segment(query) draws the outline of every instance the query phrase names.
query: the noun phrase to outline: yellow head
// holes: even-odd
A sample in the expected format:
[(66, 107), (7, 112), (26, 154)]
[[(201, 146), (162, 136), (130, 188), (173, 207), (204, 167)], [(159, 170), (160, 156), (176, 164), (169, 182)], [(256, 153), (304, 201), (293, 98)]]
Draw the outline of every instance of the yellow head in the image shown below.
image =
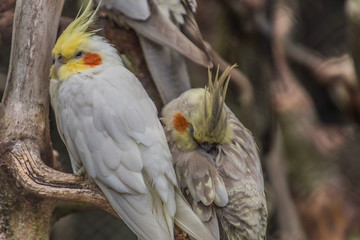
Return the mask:
[(212, 79), (212, 75), (209, 69), (209, 79), (208, 86), (204, 89), (195, 89), (189, 90), (176, 99), (172, 101), (164, 108), (162, 113), (164, 122), (166, 126), (166, 130), (171, 131), (173, 138), (181, 150), (193, 150), (200, 148), (209, 151), (218, 144), (230, 143), (233, 137), (233, 133), (227, 122), (227, 114), (224, 107), (224, 102), (227, 88), (230, 77), (230, 72), (236, 65), (231, 66), (233, 67), (228, 67), (219, 78), (218, 69), (213, 83)]
[(58, 39), (53, 49), (52, 54), (55, 61), (51, 69), (51, 78), (56, 78), (60, 80), (65, 80), (75, 73), (90, 69), (102, 63), (102, 59), (100, 54), (89, 51), (89, 46), (91, 43), (91, 37), (94, 35), (95, 31), (88, 31), (89, 26), (94, 22), (98, 8), (94, 11), (92, 11), (92, 1), (90, 1), (86, 8), (80, 16), (78, 15), (74, 21), (67, 27)]

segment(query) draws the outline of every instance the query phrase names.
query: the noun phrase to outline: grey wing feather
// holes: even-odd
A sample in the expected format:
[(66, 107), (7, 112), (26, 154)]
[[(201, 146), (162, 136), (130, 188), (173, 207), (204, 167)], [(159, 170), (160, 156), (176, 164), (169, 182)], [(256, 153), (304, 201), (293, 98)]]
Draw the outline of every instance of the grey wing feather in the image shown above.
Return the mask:
[(229, 197), (229, 204), (224, 208), (218, 211), (222, 218), (220, 218), (220, 223), (222, 227), (221, 239), (229, 239), (233, 240), (240, 239), (261, 240), (265, 238), (267, 213), (266, 208), (262, 199), (264, 198), (263, 194), (255, 189), (248, 189), (252, 187), (247, 185), (248, 190), (244, 187), (241, 187), (228, 191)]
[[(146, 20), (150, 15), (150, 8), (148, 2), (148, 0), (135, 0), (137, 1), (131, 0), (102, 0), (101, 4), (102, 8), (104, 8), (107, 10), (116, 11), (121, 13), (130, 18), (138, 20)], [(94, 0), (97, 4), (101, 1), (99, 0)]]
[[(121, 194), (109, 188), (101, 182), (96, 181), (97, 184), (104, 193), (110, 203), (127, 224), (142, 240), (163, 239), (170, 239), (170, 235), (159, 226), (157, 221), (154, 221), (150, 208), (147, 208), (146, 197), (142, 195), (133, 195)], [(144, 209), (139, 209), (138, 203), (142, 201), (143, 203)], [(133, 204), (131, 204), (135, 202), (138, 204), (135, 207)]]
[(213, 234), (213, 232), (209, 231), (202, 222), (195, 214), (191, 208), (186, 201), (179, 188), (176, 188), (175, 201), (176, 199), (177, 210), (174, 217), (176, 225), (180, 227), (183, 231), (187, 232), (190, 236), (198, 240), (219, 240), (218, 236)]
[(204, 41), (201, 33), (198, 26), (192, 11), (188, 8), (186, 8), (186, 14), (184, 17), (185, 24), (181, 25), (181, 29), (185, 36), (191, 41), (206, 54), (208, 58), (211, 62), (210, 61), (209, 67), (213, 67), (213, 60), (210, 53), (208, 48)]
[(191, 195), (196, 202), (202, 202), (206, 207), (213, 203), (221, 207), (226, 205), (228, 203), (228, 199), (225, 186), (223, 181), (217, 170), (213, 164), (209, 162), (205, 156), (195, 150), (194, 152), (180, 152), (177, 156), (177, 160), (175, 163), (175, 170), (180, 178), (179, 183), (180, 187), (185, 187), (189, 190)]
[(138, 34), (143, 36), (159, 44), (168, 46), (174, 49), (186, 57), (195, 62), (201, 65), (206, 67), (212, 64), (208, 56), (205, 52), (200, 49), (193, 43), (182, 33), (180, 31), (175, 24), (173, 24), (170, 20), (163, 16), (156, 5), (155, 3), (150, 5), (151, 10), (151, 14), (149, 18), (145, 21), (139, 21), (126, 17), (124, 18), (126, 23), (135, 30)]
[(188, 74), (184, 57), (177, 52), (173, 50), (166, 46), (162, 46), (149, 40), (148, 40), (140, 35), (139, 38), (148, 67), (150, 71), (156, 86), (159, 92), (162, 99), (165, 104), (169, 102), (173, 99), (177, 97), (183, 92), (190, 89), (190, 82)]
[(228, 192), (229, 202), (224, 208), (219, 208), (218, 212), (222, 217), (220, 220), (223, 231), (221, 234), (222, 237), (227, 236), (227, 239), (237, 239), (242, 238), (255, 240), (260, 239), (264, 239), (266, 231), (267, 211), (264, 190), (263, 178), (260, 161), (254, 139), (249, 131), (241, 123), (230, 110), (229, 108), (225, 107), (228, 114), (228, 124), (233, 129), (235, 137), (233, 143), (222, 146), (220, 152), (225, 153), (220, 155), (219, 163), (219, 171), (222, 176)]
[(223, 150), (226, 154), (221, 155), (227, 158), (223, 161), (219, 160), (221, 168), (227, 168), (222, 172), (229, 177), (236, 180), (244, 178), (244, 174), (248, 178), (252, 179), (258, 186), (259, 190), (263, 191), (264, 187), (262, 170), (257, 147), (253, 137), (250, 131), (246, 128), (243, 125), (225, 104), (225, 109), (228, 115), (228, 125), (233, 129), (234, 133), (234, 140), (232, 144), (224, 145)]
[(200, 203), (196, 202), (190, 193), (188, 189), (184, 189), (186, 190), (183, 190), (183, 194), (190, 205), (192, 209), (196, 214), (203, 222), (205, 225), (211, 232), (215, 238), (216, 239), (220, 239), (219, 225), (217, 215), (213, 205), (206, 206), (200, 202)]
[(208, 161), (204, 155), (195, 151), (189, 152), (181, 151), (173, 140), (170, 140), (169, 132), (165, 131), (172, 152), (175, 160), (175, 169), (179, 183), (179, 185), (183, 192), (187, 200), (190, 204), (193, 210), (200, 218), (208, 228), (212, 234), (217, 239), (219, 239), (219, 232), (217, 216), (213, 210), (214, 206), (213, 203), (223, 206), (227, 204), (228, 200), (228, 196), (223, 182), (215, 167)]
[(220, 237), (219, 224), (217, 214), (214, 208), (211, 208), (212, 214), (210, 219), (209, 220), (209, 221), (203, 223), (208, 227), (206, 228), (211, 229), (212, 234), (214, 235), (216, 239), (221, 239)]

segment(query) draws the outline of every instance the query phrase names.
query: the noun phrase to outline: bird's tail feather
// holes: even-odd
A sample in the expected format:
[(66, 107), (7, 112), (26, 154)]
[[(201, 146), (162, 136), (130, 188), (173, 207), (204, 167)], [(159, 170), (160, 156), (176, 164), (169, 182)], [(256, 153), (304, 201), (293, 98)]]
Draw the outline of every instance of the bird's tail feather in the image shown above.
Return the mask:
[(176, 189), (175, 198), (176, 202), (177, 210), (175, 214), (175, 224), (192, 237), (198, 240), (220, 240), (213, 236), (207, 228), (199, 218), (193, 211), (186, 201), (184, 197), (178, 188)]
[[(105, 185), (98, 181), (96, 181), (97, 185), (98, 185), (105, 195), (107, 199), (114, 209), (124, 221), (127, 225), (140, 239), (145, 240), (150, 240), (159, 239), (170, 240), (171, 238), (170, 234), (160, 225), (151, 211), (147, 206), (146, 199), (144, 196), (139, 196), (124, 194), (120, 194), (113, 190), (106, 187)], [(134, 205), (138, 205), (135, 208)]]

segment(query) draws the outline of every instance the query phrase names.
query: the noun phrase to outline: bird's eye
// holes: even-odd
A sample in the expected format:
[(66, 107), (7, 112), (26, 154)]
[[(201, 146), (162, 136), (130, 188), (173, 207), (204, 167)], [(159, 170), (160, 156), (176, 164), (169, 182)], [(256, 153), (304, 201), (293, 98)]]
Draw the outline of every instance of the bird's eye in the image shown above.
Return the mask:
[(62, 55), (60, 53), (56, 58), (56, 60), (61, 61), (62, 59)]
[(76, 57), (74, 58), (79, 58), (83, 56), (84, 52), (83, 51), (79, 51), (77, 52), (76, 52), (74, 56)]
[(189, 126), (189, 130), (191, 135), (194, 135), (194, 131), (193, 126), (191, 123)]

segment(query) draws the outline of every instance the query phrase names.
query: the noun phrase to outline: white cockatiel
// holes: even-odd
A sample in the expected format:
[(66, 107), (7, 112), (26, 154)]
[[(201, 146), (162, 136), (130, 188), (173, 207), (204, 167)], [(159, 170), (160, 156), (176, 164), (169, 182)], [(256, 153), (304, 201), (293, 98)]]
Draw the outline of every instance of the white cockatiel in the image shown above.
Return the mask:
[[(102, 0), (101, 6), (113, 20), (119, 24), (125, 23), (135, 30), (138, 36), (144, 55), (146, 61), (157, 88), (164, 103), (168, 102), (190, 88), (190, 82), (184, 56), (192, 61), (205, 67), (212, 66), (211, 58), (205, 45), (198, 27), (193, 15), (196, 8), (196, 0), (183, 0)], [(100, 0), (94, 0), (96, 3)]]
[(51, 98), (51, 103), (55, 113), (59, 133), (67, 148), (69, 153), (74, 174), (86, 174), (95, 181), (115, 210), (138, 237), (145, 240), (164, 239), (174, 239), (173, 229), (174, 219), (180, 227), (197, 239), (214, 239), (185, 202), (178, 188), (170, 154), (163, 130), (157, 116), (157, 110), (141, 84), (135, 76), (125, 68), (115, 48), (103, 38), (95, 35), (93, 31), (87, 31), (95, 17), (90, 1), (84, 12), (69, 25), (59, 38), (52, 52), (55, 62), (51, 70), (50, 94)]

